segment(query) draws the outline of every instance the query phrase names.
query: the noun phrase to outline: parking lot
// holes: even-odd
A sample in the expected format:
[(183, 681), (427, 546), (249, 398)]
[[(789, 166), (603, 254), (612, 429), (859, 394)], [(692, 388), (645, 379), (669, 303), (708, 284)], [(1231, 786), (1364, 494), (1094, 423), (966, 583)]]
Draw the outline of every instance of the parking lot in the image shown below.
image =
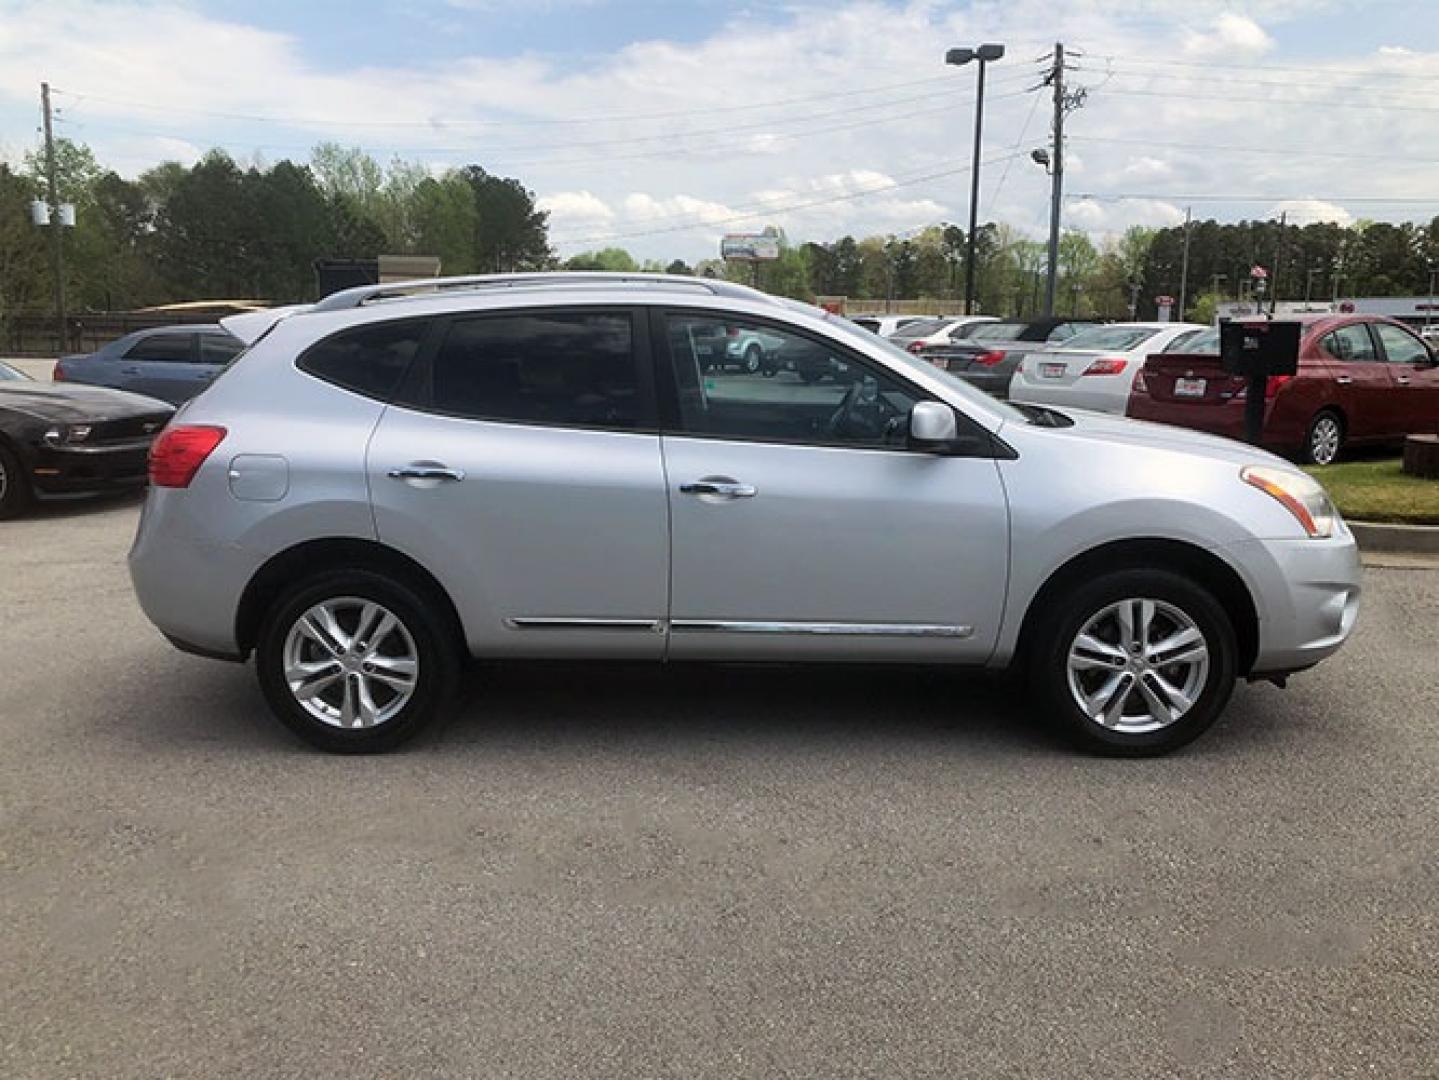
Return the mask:
[(250, 669), (193, 659), (169, 649), (136, 608), (123, 567), (137, 501), (46, 508), (0, 532), (0, 654), (6, 763), (0, 825), (0, 1074), (6, 1077), (267, 1075), (642, 1076), (1432, 1076), (1439, 1056), (1439, 875), (1435, 858), (1439, 749), (1434, 651), (1439, 571), (1370, 569), (1359, 633), (1341, 656), (1283, 690), (1245, 686), (1209, 737), (1169, 759), (1119, 762), (1074, 756), (1034, 730), (1006, 684), (930, 671), (521, 667), (477, 671), (450, 721), (401, 755), (346, 760), (303, 750), (268, 717)]

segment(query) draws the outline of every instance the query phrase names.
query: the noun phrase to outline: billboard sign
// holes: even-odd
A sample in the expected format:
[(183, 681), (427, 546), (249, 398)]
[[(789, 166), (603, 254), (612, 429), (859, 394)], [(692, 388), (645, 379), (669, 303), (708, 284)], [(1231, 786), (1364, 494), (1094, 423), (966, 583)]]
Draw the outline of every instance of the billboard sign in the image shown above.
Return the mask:
[(770, 261), (778, 259), (780, 253), (779, 237), (773, 234), (729, 234), (722, 237), (721, 250), (721, 257), (728, 261)]

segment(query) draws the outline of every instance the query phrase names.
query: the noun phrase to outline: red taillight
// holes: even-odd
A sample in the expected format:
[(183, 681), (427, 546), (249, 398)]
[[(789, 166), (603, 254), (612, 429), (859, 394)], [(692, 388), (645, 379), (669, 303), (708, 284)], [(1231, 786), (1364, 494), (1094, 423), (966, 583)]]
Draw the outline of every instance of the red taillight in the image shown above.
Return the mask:
[(225, 437), (227, 430), (220, 426), (180, 425), (165, 428), (152, 444), (149, 456), (149, 479), (152, 486), (182, 488), (188, 487), (199, 468)]
[(56, 382), (65, 381), (66, 377), (61, 362), (57, 361), (54, 366), (51, 377), (52, 381)]
[(988, 367), (994, 366), (1002, 362), (1005, 358), (1005, 352), (998, 350), (992, 350), (982, 354), (974, 359), (973, 363), (981, 366)]
[(1085, 376), (1107, 376), (1120, 374), (1127, 366), (1127, 360), (1120, 358), (1103, 358), (1093, 361), (1081, 374)]
[(918, 354), (925, 348), (925, 343), (920, 340), (914, 340), (907, 347), (908, 351), (914, 354)]
[(726, 331), (728, 337), (734, 338), (739, 336), (739, 327), (729, 326)]
[(1267, 400), (1274, 398), (1281, 387), (1294, 377), (1290, 375), (1276, 375), (1267, 378), (1266, 383), (1265, 396)]
[(1148, 392), (1147, 383), (1144, 370), (1142, 367), (1136, 374), (1132, 389), (1132, 394), (1144, 394)]

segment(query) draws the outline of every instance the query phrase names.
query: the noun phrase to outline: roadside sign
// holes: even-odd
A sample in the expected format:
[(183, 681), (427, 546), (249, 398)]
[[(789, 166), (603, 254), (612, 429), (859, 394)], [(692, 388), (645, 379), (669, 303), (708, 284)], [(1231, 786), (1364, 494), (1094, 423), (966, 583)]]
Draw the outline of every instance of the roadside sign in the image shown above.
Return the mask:
[(721, 258), (730, 261), (767, 261), (778, 260), (780, 253), (778, 236), (771, 234), (728, 234), (721, 239)]

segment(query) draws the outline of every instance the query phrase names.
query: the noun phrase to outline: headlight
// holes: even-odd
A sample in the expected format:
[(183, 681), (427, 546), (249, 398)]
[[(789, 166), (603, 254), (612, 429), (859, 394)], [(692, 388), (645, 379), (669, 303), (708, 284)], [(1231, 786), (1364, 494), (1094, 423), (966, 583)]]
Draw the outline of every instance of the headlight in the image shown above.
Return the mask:
[(1279, 501), (1296, 519), (1310, 538), (1326, 538), (1332, 535), (1338, 515), (1322, 485), (1307, 474), (1268, 466), (1251, 465), (1243, 468), (1240, 475), (1243, 480)]
[(57, 425), (50, 428), (46, 431), (43, 437), (46, 442), (55, 445), (83, 442), (89, 437), (92, 429), (91, 425)]

